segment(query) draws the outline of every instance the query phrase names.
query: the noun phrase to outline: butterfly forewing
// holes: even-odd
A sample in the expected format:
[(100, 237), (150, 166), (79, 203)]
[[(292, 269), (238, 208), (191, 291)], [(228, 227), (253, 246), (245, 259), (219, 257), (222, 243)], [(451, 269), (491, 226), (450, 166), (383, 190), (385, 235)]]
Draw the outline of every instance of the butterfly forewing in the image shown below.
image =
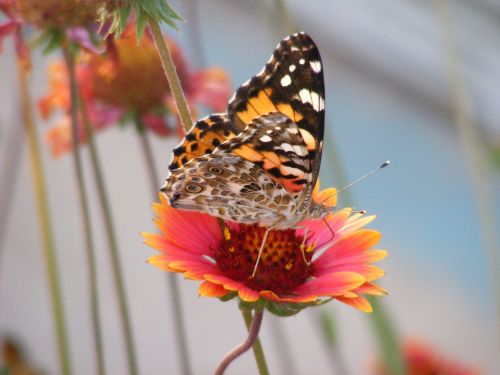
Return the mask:
[(241, 127), (249, 124), (252, 120), (261, 115), (272, 112), (281, 112), (297, 124), (309, 149), (309, 157), (312, 163), (312, 185), (315, 184), (319, 171), (324, 130), (324, 89), (323, 68), (319, 52), (315, 44), (307, 34), (297, 33), (286, 38), (280, 42), (263, 70), (240, 87), (229, 102), (228, 113), (231, 121)]
[(169, 166), (169, 170), (172, 171), (181, 167), (194, 158), (212, 153), (216, 147), (235, 136), (238, 131), (234, 127), (226, 114), (213, 114), (197, 121), (185, 136), (181, 142), (173, 151), (173, 155), (172, 160)]
[(302, 32), (285, 38), (278, 46), (262, 71), (239, 88), (228, 104), (228, 113), (209, 116), (195, 123), (181, 143), (174, 151), (173, 159), (169, 167), (170, 174), (161, 191), (167, 196), (172, 207), (180, 209), (202, 211), (221, 218), (247, 224), (255, 223), (276, 228), (286, 228), (294, 225), (306, 217), (311, 200), (311, 194), (319, 172), (324, 128), (324, 94), (323, 69), (318, 49), (310, 37)]

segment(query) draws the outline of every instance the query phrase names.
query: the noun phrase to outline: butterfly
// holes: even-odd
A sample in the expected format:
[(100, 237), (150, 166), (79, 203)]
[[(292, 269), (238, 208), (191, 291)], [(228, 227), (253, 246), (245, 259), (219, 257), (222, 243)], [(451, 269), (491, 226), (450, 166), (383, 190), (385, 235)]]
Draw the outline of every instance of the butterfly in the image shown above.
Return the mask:
[(311, 198), (319, 174), (324, 134), (324, 88), (323, 67), (317, 46), (307, 34), (300, 32), (287, 37), (279, 43), (266, 65), (259, 73), (240, 86), (228, 103), (227, 113), (214, 114), (197, 121), (174, 151), (166, 182), (161, 191), (168, 199), (170, 205), (176, 209), (201, 211), (223, 219), (245, 224), (258, 224), (268, 228), (263, 241), (263, 247), (270, 229), (292, 228), (305, 219), (322, 219), (331, 209)]

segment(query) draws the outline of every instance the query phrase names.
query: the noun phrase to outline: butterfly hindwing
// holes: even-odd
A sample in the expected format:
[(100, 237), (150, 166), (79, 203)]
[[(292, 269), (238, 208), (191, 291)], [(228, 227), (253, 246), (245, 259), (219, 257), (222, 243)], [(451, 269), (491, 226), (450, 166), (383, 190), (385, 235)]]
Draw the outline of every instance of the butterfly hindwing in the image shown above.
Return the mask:
[(292, 196), (300, 195), (306, 191), (305, 186), (312, 180), (312, 166), (308, 150), (297, 125), (285, 115), (275, 112), (256, 118), (238, 135), (220, 146), (218, 152), (230, 153), (252, 162), (263, 169), (270, 177), (281, 185)]
[(217, 152), (196, 158), (191, 161), (183, 167), (173, 171), (162, 191), (168, 198), (171, 206), (178, 209), (202, 211), (225, 220), (230, 220), (250, 224), (259, 222), (271, 225), (283, 219), (294, 208), (294, 203), (284, 188), (277, 183), (257, 165), (238, 156), (227, 153)]
[(169, 170), (172, 171), (181, 167), (194, 158), (212, 153), (215, 148), (229, 139), (233, 138), (238, 131), (234, 127), (226, 114), (213, 114), (197, 121), (183, 138), (181, 142), (173, 151), (173, 155), (172, 160), (169, 166)]
[(308, 148), (313, 167), (312, 185), (315, 184), (319, 171), (324, 131), (324, 89), (323, 68), (319, 52), (315, 44), (306, 33), (297, 33), (286, 38), (278, 44), (271, 58), (262, 71), (241, 86), (229, 102), (228, 113), (232, 122), (241, 128), (248, 124), (257, 117), (272, 112), (281, 112), (297, 124)]

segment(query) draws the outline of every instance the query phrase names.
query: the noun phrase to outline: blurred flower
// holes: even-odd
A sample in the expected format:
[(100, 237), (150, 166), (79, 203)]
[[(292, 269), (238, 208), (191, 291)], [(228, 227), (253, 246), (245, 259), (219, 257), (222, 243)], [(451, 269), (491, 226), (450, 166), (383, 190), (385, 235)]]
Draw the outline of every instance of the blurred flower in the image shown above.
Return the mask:
[[(270, 311), (279, 315), (291, 315), (310, 305), (315, 305), (333, 298), (366, 312), (371, 312), (371, 306), (362, 294), (385, 295), (385, 290), (371, 282), (384, 275), (383, 270), (369, 263), (383, 259), (388, 253), (383, 250), (371, 250), (381, 237), (380, 232), (361, 228), (373, 220), (375, 216), (363, 217), (360, 213), (353, 214), (350, 209), (330, 213), (325, 219), (328, 226), (321, 220), (310, 220), (300, 223), (308, 229), (305, 249), (301, 248), (304, 233), (303, 229), (272, 230), (269, 235), (255, 276), (251, 277), (266, 228), (255, 225), (248, 225), (226, 222), (222, 233), (217, 220), (212, 216), (202, 213), (176, 210), (170, 207), (165, 197), (160, 195), (161, 203), (154, 204), (154, 209), (158, 217), (155, 221), (161, 234), (142, 233), (146, 244), (160, 251), (160, 255), (150, 257), (148, 262), (163, 270), (183, 273), (186, 278), (203, 281), (199, 288), (199, 295), (226, 299), (237, 295), (243, 303), (264, 303)], [(336, 199), (332, 188), (319, 192), (317, 184), (313, 197), (317, 201), (327, 201), (329, 206), (334, 206)], [(328, 225), (335, 234), (333, 239)]]
[(4, 337), (2, 340), (2, 361), (5, 367), (4, 368), (0, 367), (0, 374), (19, 375), (37, 375), (42, 373), (33, 368), (26, 359), (21, 347), (17, 342), (10, 338)]
[(6, 16), (7, 20), (0, 24), (0, 53), (3, 39), (10, 35), (14, 36), (17, 55), (25, 61), (25, 65), (29, 67), (28, 46), (22, 41), (21, 28), (25, 25), (31, 25), (42, 31), (35, 41), (36, 45), (45, 44), (46, 52), (62, 44), (66, 37), (86, 49), (95, 50), (96, 38), (91, 36), (89, 32), (95, 36), (98, 29), (97, 21), (100, 14), (113, 10), (120, 6), (124, 0), (43, 0), (0, 0), (0, 9)]
[[(182, 133), (181, 124), (177, 121), (171, 121), (176, 111), (166, 78), (154, 44), (148, 34), (138, 43), (133, 26), (129, 25), (120, 39), (109, 41), (107, 54), (84, 52), (80, 54), (77, 66), (77, 77), (83, 98), (94, 130), (98, 131), (112, 125), (132, 119), (138, 119), (141, 124), (158, 135), (163, 136)], [(216, 112), (224, 111), (227, 104), (230, 88), (228, 75), (221, 69), (213, 68), (192, 72), (185, 60), (180, 49), (174, 42), (167, 40), (187, 99), (190, 105), (193, 118), (197, 116), (197, 106), (203, 105)], [(48, 118), (56, 108), (69, 111), (69, 90), (67, 73), (63, 63), (56, 62), (49, 68), (50, 90), (39, 102), (40, 111), (43, 118)], [(48, 132), (47, 137), (53, 154), (57, 156), (70, 149), (71, 143), (68, 118), (64, 119)], [(82, 129), (80, 135), (82, 142), (87, 139)]]
[[(480, 371), (474, 368), (462, 364), (457, 361), (446, 358), (443, 356), (430, 346), (418, 341), (413, 340), (405, 343), (403, 350), (406, 364), (406, 375), (481, 375)], [(374, 373), (377, 375), (388, 375), (391, 373), (385, 369), (383, 365), (378, 364)]]
[(42, 0), (2, 0), (2, 2), (9, 3), (14, 10), (24, 21), (41, 29), (58, 28), (62, 29), (74, 27), (84, 27), (96, 22), (99, 10), (103, 7), (114, 9), (124, 1), (116, 0)]

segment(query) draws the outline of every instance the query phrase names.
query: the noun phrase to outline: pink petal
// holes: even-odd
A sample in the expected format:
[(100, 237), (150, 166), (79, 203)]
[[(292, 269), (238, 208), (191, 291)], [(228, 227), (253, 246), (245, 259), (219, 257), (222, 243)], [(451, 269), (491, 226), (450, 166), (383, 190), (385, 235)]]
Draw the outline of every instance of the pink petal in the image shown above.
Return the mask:
[(357, 288), (365, 282), (365, 278), (361, 275), (353, 272), (337, 272), (318, 277), (305, 283), (295, 289), (294, 293), (299, 295), (304, 294), (314, 294), (320, 296), (329, 296), (340, 295), (347, 291)]
[(323, 266), (329, 267), (337, 261), (341, 259), (345, 256), (350, 256), (367, 250), (374, 246), (381, 238), (380, 232), (367, 229), (364, 229), (348, 234), (344, 237), (334, 242), (315, 262), (316, 266), (321, 268)]
[(220, 228), (216, 219), (206, 214), (195, 212), (183, 211), (172, 208), (168, 205), (167, 201), (163, 194), (160, 194), (160, 199), (162, 203), (153, 205), (154, 209), (159, 217), (157, 222), (160, 229), (166, 237), (181, 248), (193, 252), (198, 252), (202, 254), (210, 253), (210, 246), (216, 246), (222, 239), (222, 234)]
[(142, 123), (150, 130), (154, 133), (159, 136), (167, 136), (172, 134), (172, 130), (168, 126), (163, 116), (159, 116), (150, 114), (143, 114), (142, 117)]
[(208, 68), (194, 73), (189, 81), (189, 95), (191, 99), (204, 105), (210, 108), (215, 112), (220, 112), (225, 111), (230, 92), (229, 78), (226, 72), (219, 68)]

